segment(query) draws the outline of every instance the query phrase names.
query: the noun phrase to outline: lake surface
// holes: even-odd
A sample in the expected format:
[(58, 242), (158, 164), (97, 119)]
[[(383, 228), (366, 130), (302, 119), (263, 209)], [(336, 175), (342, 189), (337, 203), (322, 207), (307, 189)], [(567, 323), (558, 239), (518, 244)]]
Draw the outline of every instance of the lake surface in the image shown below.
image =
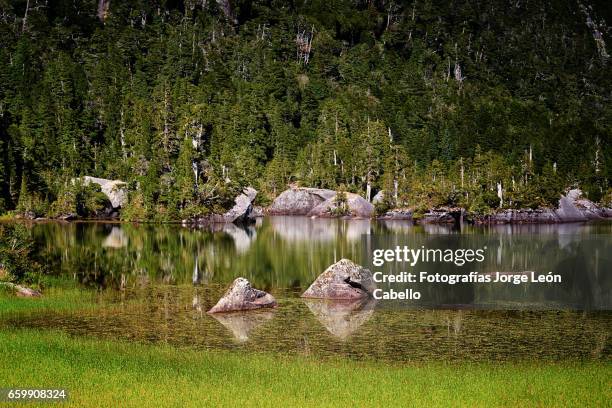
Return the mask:
[[(356, 359), (373, 358), (392, 361), (457, 360), (610, 360), (612, 349), (612, 314), (609, 310), (612, 273), (610, 267), (612, 224), (581, 224), (504, 226), (484, 228), (465, 227), (460, 231), (443, 225), (413, 226), (407, 221), (340, 220), (297, 217), (268, 217), (247, 228), (224, 224), (211, 229), (190, 229), (175, 225), (144, 225), (96, 223), (41, 223), (31, 225), (38, 253), (53, 274), (82, 286), (100, 307), (86, 311), (62, 312), (48, 311), (32, 315), (4, 316), (0, 321), (1, 326), (59, 329), (71, 334), (147, 342), (160, 342), (197, 348), (294, 353), (319, 356), (342, 356)], [(380, 245), (379, 238), (386, 244), (403, 242), (415, 247), (487, 246), (487, 258), (479, 267), (481, 272), (553, 269), (564, 272), (565, 286), (543, 289), (521, 286), (489, 289), (461, 287), (428, 292), (428, 288), (421, 288), (428, 299), (437, 301), (433, 310), (426, 301), (395, 307), (396, 303), (367, 301), (354, 303), (304, 300), (298, 297), (327, 266), (344, 257), (368, 266), (371, 248)], [(205, 313), (238, 275), (249, 279), (255, 287), (271, 292), (280, 303), (277, 309), (212, 316)], [(429, 265), (443, 273), (447, 267)]]

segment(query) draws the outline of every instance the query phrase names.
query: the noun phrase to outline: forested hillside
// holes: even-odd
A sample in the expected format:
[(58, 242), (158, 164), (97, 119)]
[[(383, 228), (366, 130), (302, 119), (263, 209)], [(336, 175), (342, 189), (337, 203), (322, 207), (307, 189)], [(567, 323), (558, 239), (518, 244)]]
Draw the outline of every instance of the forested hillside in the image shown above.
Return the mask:
[[(612, 7), (609, 1), (470, 0), (436, 1), (343, 0), (247, 1), (220, 0), (132, 1), (101, 0), (0, 0), (0, 209), (51, 215), (82, 204), (89, 193), (70, 180), (85, 175), (128, 181), (131, 199), (123, 217), (170, 219), (211, 212), (247, 184), (257, 188), (264, 204), (291, 184), (354, 191), (368, 198), (384, 188), (389, 206), (429, 207), (447, 205), (484, 213), (498, 207), (532, 207), (555, 204), (562, 189), (578, 184), (592, 200), (605, 200), (610, 188), (612, 121), (612, 27)], [(498, 184), (504, 192), (503, 204), (497, 196)]]

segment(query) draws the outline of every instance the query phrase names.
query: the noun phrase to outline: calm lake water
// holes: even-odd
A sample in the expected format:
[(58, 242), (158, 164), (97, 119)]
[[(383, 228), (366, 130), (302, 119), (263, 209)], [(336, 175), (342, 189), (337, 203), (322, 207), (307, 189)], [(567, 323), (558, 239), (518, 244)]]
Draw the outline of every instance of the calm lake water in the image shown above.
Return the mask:
[[(213, 230), (191, 229), (173, 225), (141, 225), (98, 223), (43, 223), (31, 225), (38, 253), (54, 274), (77, 283), (101, 306), (87, 311), (63, 312), (48, 311), (31, 315), (5, 316), (0, 319), (1, 326), (61, 329), (71, 334), (149, 342), (159, 342), (205, 349), (230, 349), (294, 353), (319, 356), (344, 356), (357, 359), (374, 358), (392, 361), (455, 360), (610, 360), (612, 349), (612, 313), (610, 309), (612, 224), (586, 224), (503, 226), (487, 228), (468, 227), (458, 231), (446, 226), (412, 226), (408, 221), (337, 220), (296, 217), (268, 217), (247, 228), (222, 224)], [(551, 269), (564, 275), (564, 284), (542, 288), (529, 285), (479, 288), (461, 287), (443, 289), (419, 288), (427, 299), (398, 307), (392, 302), (347, 303), (304, 300), (298, 297), (327, 266), (344, 257), (368, 266), (371, 249), (382, 244), (401, 243), (416, 247), (488, 247), (486, 259), (479, 267), (479, 272), (541, 270)], [(213, 316), (205, 314), (237, 276), (247, 277), (255, 287), (271, 292), (279, 302), (278, 309)], [(430, 265), (428, 269), (445, 274), (449, 267)]]

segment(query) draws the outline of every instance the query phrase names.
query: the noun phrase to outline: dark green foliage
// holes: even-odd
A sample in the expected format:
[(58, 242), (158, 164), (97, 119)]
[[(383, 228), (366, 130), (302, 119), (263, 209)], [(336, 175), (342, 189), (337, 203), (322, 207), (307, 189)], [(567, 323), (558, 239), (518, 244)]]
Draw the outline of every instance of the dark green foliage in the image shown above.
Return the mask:
[(68, 180), (83, 175), (125, 180), (131, 187), (130, 203), (122, 216), (127, 219), (174, 219), (224, 210), (245, 184), (257, 188), (265, 204), (291, 183), (336, 189), (341, 185), (362, 195), (382, 189), (392, 192), (393, 206), (461, 206), (485, 211), (499, 207), (495, 187), (501, 182), (507, 197), (502, 207), (554, 205), (564, 187), (578, 184), (590, 199), (602, 200), (610, 187), (612, 120), (609, 29), (610, 7), (600, 0), (583, 5), (576, 2), (440, 1), (391, 2), (383, 1), (231, 2), (230, 16), (215, 3), (189, 0), (112, 2), (105, 22), (98, 21), (96, 1), (86, 0), (35, 2), (19, 1), (0, 1), (0, 211), (15, 210), (42, 215), (49, 212), (51, 202), (62, 201)]
[(34, 241), (30, 235), (30, 231), (26, 226), (19, 224), (0, 223), (0, 280), (34, 283), (39, 283), (38, 281), (41, 275), (42, 267), (38, 262), (33, 259), (34, 247)]
[(348, 205), (348, 202), (346, 188), (344, 185), (340, 185), (337, 191), (333, 201), (333, 206), (330, 210), (330, 214), (333, 216), (343, 216), (350, 215), (350, 209)]
[(106, 195), (101, 192), (99, 185), (92, 183), (85, 185), (78, 181), (74, 180), (66, 184), (60, 191), (57, 198), (52, 204), (49, 213), (52, 217), (73, 216), (78, 216), (84, 218), (90, 218), (97, 217), (103, 214), (104, 209), (110, 207), (110, 203)]

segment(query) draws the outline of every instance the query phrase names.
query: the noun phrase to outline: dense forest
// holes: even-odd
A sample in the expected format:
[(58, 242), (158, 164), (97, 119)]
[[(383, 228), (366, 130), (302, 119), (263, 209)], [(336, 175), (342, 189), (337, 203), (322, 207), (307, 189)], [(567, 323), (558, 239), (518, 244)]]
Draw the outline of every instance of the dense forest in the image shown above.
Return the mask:
[(554, 205), (563, 189), (578, 185), (592, 201), (610, 200), (612, 113), (612, 78), (610, 42), (612, 11), (609, 1), (469, 0), (434, 1), (344, 0), (174, 0), (0, 0), (0, 210), (51, 216), (65, 211), (94, 212), (100, 197), (72, 180), (86, 175), (127, 181), (130, 193), (123, 217), (167, 220), (208, 213), (226, 205), (245, 185), (257, 188), (259, 204), (266, 204), (291, 184), (357, 192), (369, 199), (382, 188), (387, 207), (460, 206), (482, 214), (497, 208), (518, 208)]

